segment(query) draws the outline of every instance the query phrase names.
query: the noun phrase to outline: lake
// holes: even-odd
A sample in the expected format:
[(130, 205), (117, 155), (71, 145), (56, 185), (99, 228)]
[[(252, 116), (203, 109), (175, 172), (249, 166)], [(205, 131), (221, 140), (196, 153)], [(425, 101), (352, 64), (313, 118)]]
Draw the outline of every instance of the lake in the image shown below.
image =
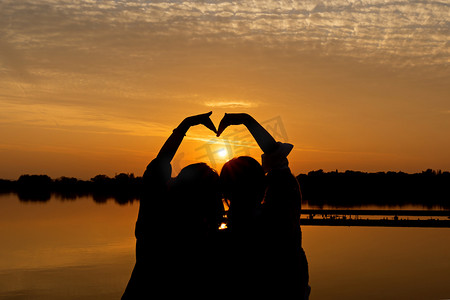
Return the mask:
[[(63, 200), (53, 196), (48, 202), (21, 202), (15, 194), (2, 194), (0, 198), (0, 299), (119, 299), (126, 285), (134, 265), (134, 251), (135, 247), (134, 228), (139, 206), (138, 202), (120, 205), (111, 200), (101, 204), (94, 202), (92, 197), (84, 197), (73, 200)], [(311, 299), (450, 299), (450, 228), (341, 227), (319, 226), (302, 226), (303, 245), (309, 263)]]

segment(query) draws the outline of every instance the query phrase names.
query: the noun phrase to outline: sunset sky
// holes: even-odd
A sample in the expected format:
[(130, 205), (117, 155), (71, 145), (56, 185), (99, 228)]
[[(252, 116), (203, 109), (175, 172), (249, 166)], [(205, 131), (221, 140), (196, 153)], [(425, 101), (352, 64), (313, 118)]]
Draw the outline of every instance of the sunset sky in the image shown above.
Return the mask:
[[(66, 176), (88, 179), (98, 174), (134, 173), (140, 175), (175, 127), (185, 116), (213, 111), (212, 119), (217, 126), (225, 112), (247, 112), (263, 123), (276, 119), (275, 127), (285, 132), (279, 137), (295, 145), (289, 157), (292, 171), (296, 174), (318, 169), (333, 170), (390, 171), (419, 172), (428, 168), (450, 170), (450, 1), (385, 0), (281, 1), (163, 1), (27, 0), (0, 0), (0, 178), (15, 179), (22, 174), (47, 174), (52, 177)], [(243, 127), (228, 128), (228, 144), (204, 128), (195, 127), (189, 132), (174, 161), (174, 170), (200, 160), (211, 163), (203, 148), (211, 143), (217, 155), (225, 144), (235, 151), (245, 138), (232, 132)], [(247, 153), (257, 157), (262, 153), (252, 145), (247, 145)], [(215, 167), (219, 167), (228, 158), (218, 156)]]

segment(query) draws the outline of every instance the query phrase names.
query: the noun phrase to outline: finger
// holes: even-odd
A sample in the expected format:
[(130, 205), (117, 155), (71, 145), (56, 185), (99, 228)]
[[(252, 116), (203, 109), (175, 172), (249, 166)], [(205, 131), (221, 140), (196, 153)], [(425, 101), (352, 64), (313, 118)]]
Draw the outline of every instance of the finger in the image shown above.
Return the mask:
[(191, 116), (187, 118), (186, 118), (191, 127), (199, 124), (204, 124), (209, 117), (212, 113), (212, 111), (209, 111), (211, 112), (195, 115)]
[(209, 112), (196, 115), (192, 116), (195, 117), (203, 117), (204, 116), (209, 117), (212, 113), (212, 111)]
[(207, 128), (211, 130), (215, 133), (217, 133), (216, 127), (215, 126), (211, 119), (208, 118), (204, 124)]
[(215, 133), (217, 133), (217, 132), (216, 128), (214, 124), (210, 118), (212, 111), (209, 112), (201, 115), (202, 119), (202, 121), (203, 125), (207, 127), (207, 128), (211, 130)]
[(225, 114), (220, 123), (217, 131), (217, 137), (219, 137), (222, 132), (230, 125), (228, 119), (227, 114)]
[(211, 110), (210, 112), (202, 114), (200, 114), (194, 117), (201, 118), (199, 119), (204, 118), (209, 118), (211, 116), (212, 112)]

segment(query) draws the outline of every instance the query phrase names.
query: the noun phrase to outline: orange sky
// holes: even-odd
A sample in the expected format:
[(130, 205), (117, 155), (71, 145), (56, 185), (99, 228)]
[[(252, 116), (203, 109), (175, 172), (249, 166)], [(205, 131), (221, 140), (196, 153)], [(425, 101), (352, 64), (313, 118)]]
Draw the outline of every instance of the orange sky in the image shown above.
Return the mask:
[[(213, 110), (212, 119), (217, 125), (225, 112), (248, 112), (262, 122), (278, 117), (277, 125), (285, 130), (284, 138), (296, 146), (290, 156), (292, 171), (298, 173), (317, 169), (332, 170), (393, 171), (418, 172), (428, 168), (450, 170), (450, 137), (449, 4), (437, 2), (362, 0), (337, 0), (324, 5), (316, 1), (219, 1), (199, 3), (195, 1), (87, 1), (17, 0), (0, 2), (0, 178), (16, 179), (21, 174), (47, 174), (52, 177), (71, 176), (86, 179), (101, 173), (112, 176), (119, 171), (141, 175), (147, 163), (154, 157), (166, 138), (184, 117)], [(202, 128), (194, 128), (188, 134), (174, 162), (174, 170), (197, 160), (211, 161), (202, 148), (211, 137), (218, 151), (225, 143)], [(258, 148), (233, 148), (259, 157)], [(216, 157), (218, 169), (225, 158)], [(233, 147), (244, 137), (235, 136)]]

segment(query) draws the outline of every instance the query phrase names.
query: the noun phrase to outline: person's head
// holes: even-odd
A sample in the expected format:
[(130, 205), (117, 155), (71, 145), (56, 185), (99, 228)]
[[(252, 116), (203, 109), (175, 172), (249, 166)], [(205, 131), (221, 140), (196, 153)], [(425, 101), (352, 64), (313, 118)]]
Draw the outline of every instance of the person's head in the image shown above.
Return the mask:
[(186, 166), (182, 169), (176, 178), (171, 188), (172, 192), (176, 199), (177, 204), (181, 214), (185, 216), (183, 219), (187, 220), (187, 225), (204, 227), (204, 229), (211, 230), (217, 229), (221, 223), (224, 212), (219, 182), (219, 177), (217, 172), (204, 163), (197, 163)]
[(222, 169), (220, 175), (221, 186), (224, 197), (229, 203), (230, 207), (234, 214), (239, 211), (240, 212), (246, 213), (258, 207), (263, 199), (265, 190), (265, 175), (262, 167), (259, 162), (251, 157), (245, 156), (241, 156), (232, 159), (225, 164)]

